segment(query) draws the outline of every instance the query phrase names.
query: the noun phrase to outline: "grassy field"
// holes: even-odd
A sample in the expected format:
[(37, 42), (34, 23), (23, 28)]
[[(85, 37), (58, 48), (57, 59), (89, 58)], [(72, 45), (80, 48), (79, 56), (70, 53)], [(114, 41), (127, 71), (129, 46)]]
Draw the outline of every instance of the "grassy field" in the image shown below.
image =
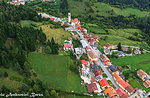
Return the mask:
[(149, 54), (135, 55), (137, 56), (128, 57), (124, 57), (116, 59), (111, 59), (111, 60), (113, 64), (122, 66), (127, 65), (131, 65), (131, 68), (135, 69), (139, 68), (142, 69), (148, 73), (150, 72), (149, 68), (150, 70), (150, 58), (149, 60), (150, 56), (150, 52)]
[(95, 3), (92, 7), (93, 11), (94, 9), (94, 14), (96, 14), (107, 17), (112, 16), (118, 16), (119, 15), (128, 16), (132, 14), (133, 16), (133, 14), (138, 16), (139, 17), (149, 16), (149, 12), (143, 11), (141, 11), (137, 9), (130, 8), (122, 9), (110, 6), (109, 4), (101, 3)]
[(100, 41), (100, 45), (104, 46), (107, 42), (108, 43), (115, 45), (119, 45), (118, 44), (120, 41), (122, 45), (126, 45), (137, 46), (142, 43), (137, 41), (132, 41), (128, 39), (121, 37), (113, 35), (100, 35), (100, 37), (107, 36), (107, 39), (105, 41), (103, 40)]
[[(124, 45), (137, 46), (135, 47), (139, 46), (144, 47), (142, 48), (147, 49), (149, 47), (142, 39), (142, 31), (138, 29), (133, 29), (129, 28), (131, 29), (107, 29), (103, 30), (104, 29), (98, 29), (100, 30), (96, 33), (94, 34), (100, 36), (102, 38), (104, 38), (105, 36), (106, 40), (100, 40), (99, 44), (102, 46), (103, 46), (107, 43), (108, 43), (112, 44), (117, 45), (120, 41), (122, 45)], [(138, 41), (132, 40), (129, 39), (129, 37), (130, 37), (137, 39), (138, 37)], [(107, 32), (105, 31), (107, 30)], [(92, 32), (91, 34), (93, 34)]]
[(49, 27), (53, 25), (49, 24), (47, 25), (42, 25), (40, 26), (45, 34), (46, 34), (47, 38), (47, 40), (50, 39), (51, 41), (52, 36), (55, 40), (55, 42), (60, 43), (64, 42), (63, 41), (63, 38), (67, 38), (72, 36), (71, 35), (69, 32), (67, 32), (62, 28), (55, 29), (55, 28), (52, 29)]
[(20, 21), (21, 26), (24, 27), (31, 27), (31, 24), (40, 24), (40, 22), (36, 22), (29, 20), (24, 20)]
[(38, 77), (43, 81), (47, 82), (47, 83), (50, 87), (64, 91), (71, 92), (73, 90), (77, 93), (83, 93), (87, 92), (86, 87), (80, 85), (81, 80), (79, 76), (76, 74), (70, 71), (69, 66), (69, 62), (71, 62), (72, 61), (70, 57), (68, 56), (60, 56), (50, 55), (39, 53), (30, 53), (31, 63), (32, 61), (33, 68), (37, 73)]
[[(3, 75), (5, 71), (6, 72), (8, 73), (8, 77), (5, 78), (4, 76), (0, 78), (0, 90), (3, 84), (4, 85), (8, 88), (11, 89), (15, 89), (21, 86), (22, 84), (22, 82), (21, 82), (23, 78), (18, 72), (16, 72), (10, 68), (11, 69), (5, 69), (7, 68), (0, 67), (0, 71)], [(14, 80), (10, 79), (13, 78), (13, 77), (19, 78), (19, 81)]]

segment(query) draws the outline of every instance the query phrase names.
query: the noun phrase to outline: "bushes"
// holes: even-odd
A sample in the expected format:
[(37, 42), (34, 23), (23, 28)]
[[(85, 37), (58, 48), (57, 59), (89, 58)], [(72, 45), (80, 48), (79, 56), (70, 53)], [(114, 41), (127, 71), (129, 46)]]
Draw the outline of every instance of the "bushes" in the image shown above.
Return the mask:
[(18, 82), (20, 82), (22, 80), (18, 77), (12, 76), (11, 75), (10, 80), (14, 80)]
[(0, 77), (2, 77), (3, 76), (1, 71), (0, 73)]
[(6, 72), (4, 72), (4, 77), (8, 77), (8, 73)]

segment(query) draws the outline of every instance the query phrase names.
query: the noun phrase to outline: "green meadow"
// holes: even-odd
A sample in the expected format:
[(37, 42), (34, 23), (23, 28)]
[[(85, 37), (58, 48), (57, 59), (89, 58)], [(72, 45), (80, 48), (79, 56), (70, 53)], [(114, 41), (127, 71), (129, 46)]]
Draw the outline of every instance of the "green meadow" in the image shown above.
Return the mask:
[(69, 92), (74, 91), (76, 93), (86, 93), (87, 91), (85, 86), (81, 86), (80, 84), (81, 80), (80, 76), (70, 71), (69, 67), (71, 66), (69, 65), (72, 61), (72, 60), (69, 56), (65, 56), (51, 55), (40, 53), (30, 53), (29, 57), (30, 57), (33, 67), (33, 68), (36, 72), (38, 76), (39, 79), (40, 77), (40, 80), (45, 81), (49, 86), (50, 87), (59, 90)]

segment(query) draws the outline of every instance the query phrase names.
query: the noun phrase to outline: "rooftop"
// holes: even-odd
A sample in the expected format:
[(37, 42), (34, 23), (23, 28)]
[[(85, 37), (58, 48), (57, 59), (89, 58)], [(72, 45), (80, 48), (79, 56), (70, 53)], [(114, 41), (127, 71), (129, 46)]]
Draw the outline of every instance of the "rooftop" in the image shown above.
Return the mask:
[(133, 93), (135, 90), (130, 84), (125, 88), (129, 93)]
[(116, 90), (112, 87), (108, 87), (104, 92), (104, 93), (109, 95), (109, 97), (112, 97), (116, 95)]
[(146, 80), (143, 84), (146, 88), (149, 88), (150, 86), (150, 80)]
[(118, 90), (117, 88), (117, 93), (120, 97), (121, 98), (128, 98), (128, 96), (126, 92), (121, 88), (119, 88)]
[(100, 84), (102, 88), (107, 87), (105, 86), (109, 86), (108, 82), (106, 78), (105, 78), (101, 80), (100, 79)]
[(142, 70), (141, 69), (137, 71), (137, 75), (138, 73), (140, 77), (143, 78), (146, 76), (146, 73)]
[(87, 84), (88, 93), (92, 93), (97, 90), (98, 90), (97, 85), (96, 87), (96, 83), (90, 83), (92, 84)]

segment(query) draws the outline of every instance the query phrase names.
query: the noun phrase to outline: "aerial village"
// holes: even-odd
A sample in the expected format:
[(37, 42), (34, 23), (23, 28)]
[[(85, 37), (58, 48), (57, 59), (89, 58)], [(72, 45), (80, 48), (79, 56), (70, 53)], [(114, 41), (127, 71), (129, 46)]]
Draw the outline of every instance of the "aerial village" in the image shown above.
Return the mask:
[[(6, 2), (13, 5), (25, 5), (25, 3), (31, 1), (35, 1), (33, 0), (13, 0), (10, 2)], [(54, 0), (41, 0), (42, 2), (49, 1), (56, 1)]]
[[(89, 94), (84, 94), (87, 95), (92, 96), (96, 94), (99, 96), (104, 95), (102, 96), (106, 96), (110, 98), (146, 98), (150, 95), (150, 91), (148, 94), (147, 92), (141, 89), (133, 88), (128, 82), (128, 80), (124, 80), (124, 75), (119, 71), (122, 69), (121, 66), (117, 66), (117, 67), (111, 63), (110, 59), (105, 55), (110, 54), (111, 54), (113, 50), (118, 52), (118, 57), (125, 56), (131, 56), (134, 54), (126, 54), (121, 51), (117, 51), (117, 47), (116, 45), (112, 45), (108, 43), (104, 46), (104, 53), (106, 54), (102, 54), (97, 48), (100, 37), (98, 36), (89, 35), (87, 32), (87, 29), (81, 27), (80, 22), (77, 17), (76, 18), (72, 20), (71, 17), (71, 13), (68, 13), (68, 22), (66, 22), (66, 18), (62, 19), (56, 17), (50, 16), (44, 13), (39, 13), (42, 17), (49, 18), (53, 21), (57, 22), (60, 21), (61, 25), (65, 25), (70, 26), (65, 28), (65, 30), (70, 32), (74, 38), (78, 38), (74, 36), (74, 32), (76, 32), (80, 38), (80, 42), (82, 46), (83, 47), (79, 47), (73, 48), (72, 39), (72, 38), (68, 38), (68, 40), (65, 40), (64, 43), (63, 47), (64, 51), (73, 51), (76, 56), (77, 57), (75, 58), (81, 61), (81, 65), (79, 69), (81, 80), (82, 78), (81, 85), (86, 85), (88, 93)], [(137, 75), (143, 80), (143, 84), (146, 88), (150, 88), (150, 76), (142, 70), (141, 69), (137, 71)], [(134, 49), (134, 51), (132, 47), (132, 51), (136, 54), (141, 54), (141, 51), (137, 48)], [(87, 54), (88, 60), (82, 59), (80, 60), (80, 57), (81, 57), (83, 53)], [(124, 46), (122, 48), (123, 51), (128, 51), (128, 47)], [(112, 84), (114, 85), (110, 85), (110, 81)], [(110, 49), (113, 49), (111, 52)]]

